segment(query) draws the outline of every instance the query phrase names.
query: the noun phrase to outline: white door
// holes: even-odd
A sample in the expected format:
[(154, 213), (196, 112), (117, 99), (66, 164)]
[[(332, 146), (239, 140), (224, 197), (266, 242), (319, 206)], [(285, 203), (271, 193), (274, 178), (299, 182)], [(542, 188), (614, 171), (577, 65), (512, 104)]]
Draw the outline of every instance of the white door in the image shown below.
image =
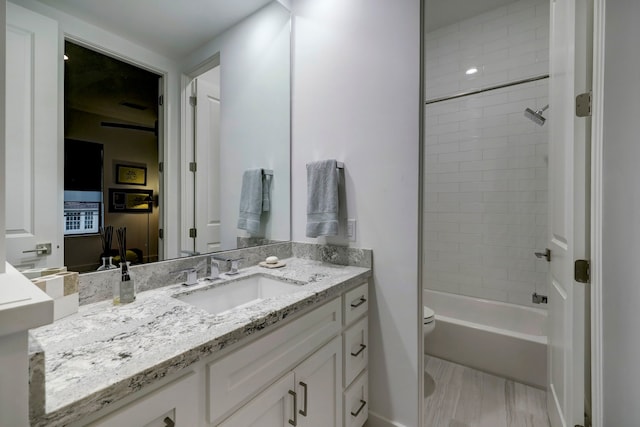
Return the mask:
[(219, 67), (216, 67), (197, 79), (196, 130), (196, 140), (195, 155), (197, 166), (195, 181), (195, 222), (197, 231), (195, 250), (200, 253), (207, 253), (221, 249), (220, 194), (220, 102)]
[[(7, 2), (6, 85), (6, 237), (7, 261), (17, 267), (50, 267), (63, 265), (62, 182), (62, 146), (58, 126), (58, 76), (62, 60), (58, 52), (58, 29), (57, 22)], [(51, 253), (47, 255), (42, 251), (35, 252), (36, 246), (50, 243)]]
[(341, 425), (342, 415), (342, 391), (341, 387), (342, 375), (342, 362), (341, 357), (342, 353), (341, 338), (337, 337), (308, 358), (294, 370), (298, 403), (298, 426), (303, 427), (336, 427)]
[(293, 402), (295, 398), (294, 387), (294, 373), (290, 372), (278, 381), (259, 394), (223, 422), (218, 427), (286, 427), (290, 425), (289, 420), (296, 425), (300, 415), (294, 414), (294, 407)]
[(575, 96), (589, 90), (591, 81), (591, 32), (592, 0), (553, 0), (551, 5), (550, 66), (550, 90), (548, 119), (550, 143), (549, 154), (549, 247), (551, 254), (549, 281), (548, 367), (549, 371), (548, 408), (552, 427), (584, 425), (585, 395), (585, 335), (589, 332), (585, 327), (585, 306), (587, 285), (574, 281), (574, 261), (580, 259), (589, 259), (589, 212), (588, 171), (590, 136), (590, 120), (575, 115)]

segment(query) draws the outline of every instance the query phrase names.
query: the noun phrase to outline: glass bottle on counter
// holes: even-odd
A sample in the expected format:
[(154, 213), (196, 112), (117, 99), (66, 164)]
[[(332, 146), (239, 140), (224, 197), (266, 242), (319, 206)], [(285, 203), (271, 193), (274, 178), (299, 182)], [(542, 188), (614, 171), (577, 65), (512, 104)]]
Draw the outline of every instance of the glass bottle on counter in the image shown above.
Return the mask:
[(135, 301), (136, 295), (136, 289), (134, 277), (130, 269), (130, 262), (128, 261), (120, 264), (120, 273), (119, 280), (115, 281), (113, 287), (113, 305), (126, 304)]

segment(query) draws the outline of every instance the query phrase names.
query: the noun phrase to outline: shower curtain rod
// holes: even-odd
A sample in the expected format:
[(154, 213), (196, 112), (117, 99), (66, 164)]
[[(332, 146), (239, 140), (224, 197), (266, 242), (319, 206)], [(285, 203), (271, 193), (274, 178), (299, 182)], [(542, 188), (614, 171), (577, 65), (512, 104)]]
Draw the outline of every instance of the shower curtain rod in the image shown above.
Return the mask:
[(520, 80), (508, 83), (501, 84), (486, 88), (468, 91), (449, 96), (437, 98), (432, 99), (425, 102), (426, 105), (435, 103), (459, 98), (504, 88), (522, 84), (527, 83), (533, 82), (549, 78), (548, 74), (543, 75)]

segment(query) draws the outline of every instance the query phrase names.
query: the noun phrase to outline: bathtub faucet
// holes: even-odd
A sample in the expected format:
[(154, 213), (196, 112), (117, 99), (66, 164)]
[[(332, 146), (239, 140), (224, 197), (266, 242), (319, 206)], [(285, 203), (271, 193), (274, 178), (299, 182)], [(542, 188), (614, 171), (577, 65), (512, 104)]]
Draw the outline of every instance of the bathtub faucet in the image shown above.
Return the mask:
[(532, 302), (535, 304), (547, 304), (548, 302), (548, 297), (544, 295), (537, 294), (535, 291), (532, 295)]

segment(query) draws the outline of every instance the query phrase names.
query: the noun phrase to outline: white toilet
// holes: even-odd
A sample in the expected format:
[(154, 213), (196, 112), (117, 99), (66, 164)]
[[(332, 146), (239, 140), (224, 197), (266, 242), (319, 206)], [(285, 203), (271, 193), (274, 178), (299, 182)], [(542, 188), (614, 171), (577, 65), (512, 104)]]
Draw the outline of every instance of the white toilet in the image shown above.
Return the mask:
[[(435, 328), (435, 314), (433, 310), (428, 307), (423, 306), (423, 337), (425, 348), (425, 350), (427, 346), (426, 339), (427, 335), (431, 333)], [(435, 390), (436, 385), (435, 381), (431, 375), (426, 371), (426, 367), (425, 365), (424, 378), (424, 398), (429, 397)]]
[(434, 330), (435, 326), (435, 314), (433, 310), (426, 306), (423, 306), (423, 336), (425, 337)]

